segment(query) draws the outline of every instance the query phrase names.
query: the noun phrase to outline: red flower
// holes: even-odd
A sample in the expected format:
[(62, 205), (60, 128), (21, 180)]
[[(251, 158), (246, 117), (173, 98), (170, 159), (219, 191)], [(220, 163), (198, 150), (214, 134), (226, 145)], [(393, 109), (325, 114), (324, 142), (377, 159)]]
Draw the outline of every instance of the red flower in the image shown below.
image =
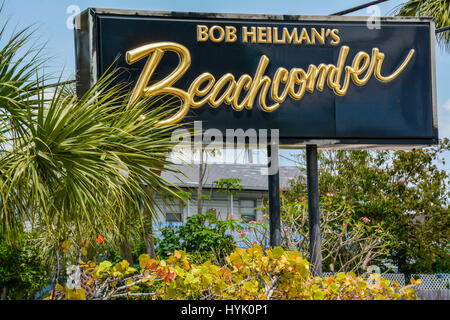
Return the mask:
[(104, 237), (100, 234), (99, 234), (96, 239), (96, 240), (98, 244), (102, 244), (104, 241)]
[(152, 259), (151, 261), (148, 261), (146, 265), (147, 269), (152, 270), (156, 269), (156, 268), (158, 264), (155, 260)]
[[(167, 273), (165, 273), (164, 280), (168, 282), (168, 281), (173, 280), (177, 277), (176, 273), (172, 270), (171, 271), (169, 267)], [(161, 273), (160, 277), (161, 275), (161, 278), (164, 273)]]
[(168, 272), (167, 275), (168, 279), (172, 280), (176, 280), (175, 279), (177, 276), (175, 272), (169, 269), (168, 268)]
[(157, 273), (159, 277), (164, 277), (166, 273), (165, 273), (163, 269), (159, 269), (158, 268)]

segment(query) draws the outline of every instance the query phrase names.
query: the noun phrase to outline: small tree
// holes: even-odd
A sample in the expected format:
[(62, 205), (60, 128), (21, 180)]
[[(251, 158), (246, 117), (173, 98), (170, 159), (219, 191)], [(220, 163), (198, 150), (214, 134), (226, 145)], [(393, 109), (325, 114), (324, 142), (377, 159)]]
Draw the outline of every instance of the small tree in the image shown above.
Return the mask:
[[(381, 261), (387, 254), (386, 250), (389, 240), (389, 235), (385, 233), (381, 224), (374, 223), (367, 217), (355, 218), (351, 207), (347, 203), (338, 200), (329, 194), (321, 198), (321, 220), (320, 227), (322, 231), (322, 254), (324, 271), (331, 272), (352, 272), (363, 273), (366, 268), (372, 264), (382, 265)], [(289, 200), (282, 196), (281, 201), (281, 244), (283, 248), (291, 250), (299, 250), (305, 257), (309, 257), (309, 229), (307, 199), (303, 197), (299, 197), (293, 200)], [(268, 216), (266, 212), (263, 220), (244, 223), (243, 228), (239, 234), (245, 245), (251, 247), (255, 242), (267, 250), (269, 246), (269, 230), (267, 226)], [(263, 213), (267, 211), (267, 207), (263, 207)]]
[[(441, 154), (450, 150), (449, 139), (443, 139), (439, 146), (408, 151), (319, 151), (319, 186), (321, 194), (333, 194), (336, 201), (343, 201), (353, 209), (352, 217), (359, 219), (366, 217), (375, 223), (383, 224), (384, 231), (390, 234), (393, 240), (388, 243), (389, 257), (402, 273), (419, 273), (448, 272), (450, 228), (449, 212), (449, 172), (439, 168), (439, 163), (445, 164)], [(293, 201), (299, 196), (306, 196), (306, 185), (302, 179), (297, 179), (287, 191), (287, 198)]]
[(218, 188), (218, 192), (221, 192), (227, 194), (227, 220), (229, 219), (230, 213), (230, 209), (231, 195), (236, 196), (237, 196), (237, 190), (243, 190), (241, 183), (242, 180), (238, 178), (223, 178), (212, 182)]

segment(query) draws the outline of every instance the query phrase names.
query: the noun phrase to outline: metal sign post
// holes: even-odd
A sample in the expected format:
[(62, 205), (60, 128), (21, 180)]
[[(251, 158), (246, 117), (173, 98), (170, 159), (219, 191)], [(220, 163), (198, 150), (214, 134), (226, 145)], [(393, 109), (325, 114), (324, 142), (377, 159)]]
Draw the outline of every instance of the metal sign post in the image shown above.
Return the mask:
[[(278, 145), (272, 141), (267, 147), (268, 161), (268, 180), (269, 202), (269, 219), (270, 241), (270, 247), (281, 246), (281, 229), (280, 206), (280, 190), (279, 181), (278, 150)], [(271, 168), (276, 168), (276, 172), (271, 173)]]
[(309, 224), (310, 255), (310, 261), (312, 268), (311, 270), (314, 276), (321, 276), (322, 274), (321, 238), (320, 231), (320, 216), (319, 199), (318, 176), (318, 168), (317, 145), (306, 145), (307, 173), (308, 202)]
[[(318, 168), (317, 145), (306, 145), (307, 171), (308, 204), (309, 224), (310, 258), (312, 275), (317, 276), (322, 276), (321, 234), (320, 227), (319, 189), (318, 186)], [(269, 219), (270, 241), (270, 247), (281, 246), (281, 228), (280, 205), (279, 170), (278, 165), (278, 145), (272, 142), (267, 146), (268, 158), (268, 166), (277, 168), (276, 172), (268, 175), (269, 201)]]

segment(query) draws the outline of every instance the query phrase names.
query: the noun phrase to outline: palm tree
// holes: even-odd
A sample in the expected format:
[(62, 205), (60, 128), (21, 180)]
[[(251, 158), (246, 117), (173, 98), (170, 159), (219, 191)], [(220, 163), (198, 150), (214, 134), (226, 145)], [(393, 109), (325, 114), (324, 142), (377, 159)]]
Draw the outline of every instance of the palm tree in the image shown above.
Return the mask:
[(173, 148), (172, 132), (179, 125), (157, 126), (155, 124), (173, 111), (171, 105), (157, 100), (143, 99), (127, 106), (129, 92), (122, 86), (113, 84), (118, 71), (109, 71), (88, 91), (81, 97), (77, 97), (68, 85), (58, 85), (53, 90), (52, 96), (48, 99), (48, 77), (41, 77), (43, 61), (40, 48), (33, 48), (20, 54), (29, 42), (32, 31), (25, 29), (15, 34), (2, 45), (5, 27), (0, 30), (0, 223), (3, 231), (13, 239), (18, 230), (23, 230), (26, 223), (45, 233), (46, 244), (56, 261), (54, 285), (56, 284), (59, 272), (59, 253), (68, 241), (78, 248), (86, 239), (93, 243), (99, 234), (106, 240), (126, 243), (131, 234), (142, 232), (146, 219), (156, 219), (157, 195), (164, 199), (179, 199), (175, 186), (162, 178), (159, 171), (170, 170), (171, 163), (165, 157)]
[[(403, 4), (399, 7), (397, 15), (402, 16), (426, 16), (433, 17), (435, 21), (436, 28), (441, 28), (445, 27), (450, 26), (450, 0), (409, 0)], [(449, 30), (437, 34), (438, 41), (448, 50), (450, 49), (450, 32)]]

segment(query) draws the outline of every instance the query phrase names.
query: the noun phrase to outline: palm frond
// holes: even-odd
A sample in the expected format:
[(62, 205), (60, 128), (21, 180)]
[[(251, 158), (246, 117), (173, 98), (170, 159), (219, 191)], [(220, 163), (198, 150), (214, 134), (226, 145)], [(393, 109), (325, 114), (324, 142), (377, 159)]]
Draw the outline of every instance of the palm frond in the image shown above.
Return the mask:
[[(402, 16), (420, 16), (433, 17), (435, 22), (436, 28), (440, 28), (445, 27), (450, 25), (450, 0), (409, 0), (397, 8), (396, 7), (397, 15)], [(450, 50), (450, 31), (445, 31), (437, 34), (437, 38), (440, 44), (448, 50)]]
[[(4, 173), (1, 188), (3, 202), (8, 203), (17, 198), (31, 198), (35, 209), (24, 212), (21, 220), (33, 219), (59, 225), (62, 239), (75, 231), (62, 225), (79, 225), (78, 230), (86, 230), (87, 225), (99, 231), (98, 221), (104, 221), (109, 228), (103, 232), (119, 236), (120, 225), (130, 212), (140, 212), (140, 208), (143, 204), (156, 217), (157, 202), (155, 196), (178, 198), (175, 187), (156, 173), (172, 164), (165, 158), (173, 146), (172, 132), (178, 125), (159, 127), (155, 124), (172, 112), (171, 107), (166, 105), (154, 106), (154, 102), (147, 98), (127, 107), (128, 95), (121, 87), (110, 87), (114, 79), (114, 71), (104, 77), (82, 97), (78, 98), (73, 94), (68, 94), (64, 86), (57, 88), (51, 100), (39, 100), (33, 109), (28, 107), (22, 110), (22, 128), (26, 133), (15, 139), (12, 147), (4, 152), (0, 160), (0, 171)], [(35, 214), (46, 215), (46, 219), (35, 218)], [(3, 216), (1, 221), (11, 221), (10, 217)], [(11, 210), (3, 210), (3, 214), (11, 214)]]

